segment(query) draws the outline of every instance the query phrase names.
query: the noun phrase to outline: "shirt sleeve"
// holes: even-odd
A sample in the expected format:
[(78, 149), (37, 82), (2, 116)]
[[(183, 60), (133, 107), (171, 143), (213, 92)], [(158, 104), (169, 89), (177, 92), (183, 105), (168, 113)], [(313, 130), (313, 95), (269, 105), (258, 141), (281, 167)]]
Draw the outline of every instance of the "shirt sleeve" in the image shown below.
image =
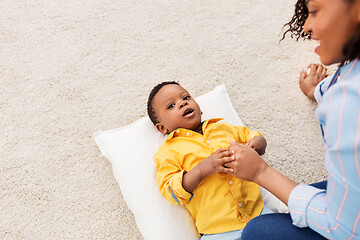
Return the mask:
[(241, 143), (245, 143), (247, 142), (256, 136), (262, 136), (259, 132), (255, 131), (251, 131), (251, 130), (244, 126), (235, 126), (236, 129), (239, 137), (239, 142)]
[(299, 227), (309, 227), (323, 236), (330, 239), (359, 239), (360, 235), (360, 203), (359, 199), (360, 193), (360, 166), (359, 168), (360, 160), (359, 156), (360, 148), (360, 80), (353, 81), (346, 79), (346, 81), (338, 82), (329, 89), (316, 110), (318, 119), (324, 125), (324, 136), (326, 151), (326, 155), (325, 160), (328, 173), (328, 184), (326, 192), (323, 190), (301, 184), (292, 190), (288, 203), (293, 224)]
[(177, 205), (182, 205), (190, 201), (193, 195), (192, 193), (188, 193), (182, 186), (183, 176), (185, 172), (175, 157), (171, 157), (171, 153), (166, 153), (156, 153), (154, 156), (154, 161), (156, 165), (156, 177), (160, 193), (165, 198), (171, 203)]
[(316, 101), (319, 103), (321, 102), (323, 93), (327, 90), (333, 77), (334, 76), (328, 76), (328, 77), (322, 80), (316, 87), (314, 91), (314, 96)]
[[(306, 211), (309, 209), (313, 209), (313, 213), (317, 213), (319, 215), (314, 217), (318, 218), (317, 219), (326, 217), (327, 213), (326, 206), (326, 191), (322, 189), (318, 189), (314, 187), (303, 184), (299, 184), (298, 186), (294, 188), (290, 195), (288, 202), (288, 205), (293, 222), (294, 225), (301, 228), (309, 226), (307, 220), (310, 220), (306, 213), (311, 213)], [(310, 219), (313, 217), (315, 216), (311, 216)]]

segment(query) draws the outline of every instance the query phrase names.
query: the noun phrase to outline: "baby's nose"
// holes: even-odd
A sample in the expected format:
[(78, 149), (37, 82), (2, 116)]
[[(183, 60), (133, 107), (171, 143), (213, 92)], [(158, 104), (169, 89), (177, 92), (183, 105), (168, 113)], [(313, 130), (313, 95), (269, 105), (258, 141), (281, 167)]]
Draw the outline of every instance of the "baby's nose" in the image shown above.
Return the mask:
[(181, 108), (187, 105), (187, 102), (183, 101), (180, 103), (180, 108)]

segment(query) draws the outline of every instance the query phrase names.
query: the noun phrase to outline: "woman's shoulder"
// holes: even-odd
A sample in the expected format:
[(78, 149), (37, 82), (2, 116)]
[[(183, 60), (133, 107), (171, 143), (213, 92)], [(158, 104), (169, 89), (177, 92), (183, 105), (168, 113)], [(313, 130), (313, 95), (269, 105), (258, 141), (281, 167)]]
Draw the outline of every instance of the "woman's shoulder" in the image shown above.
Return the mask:
[(360, 80), (360, 59), (355, 59), (342, 66), (341, 69), (341, 73), (339, 77), (338, 81), (347, 80), (347, 81)]

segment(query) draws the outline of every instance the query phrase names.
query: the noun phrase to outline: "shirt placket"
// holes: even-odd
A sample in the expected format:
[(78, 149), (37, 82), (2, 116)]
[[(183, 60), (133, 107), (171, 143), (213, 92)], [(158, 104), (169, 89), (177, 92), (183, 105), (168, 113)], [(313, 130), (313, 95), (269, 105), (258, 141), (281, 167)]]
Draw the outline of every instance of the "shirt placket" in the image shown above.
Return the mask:
[(238, 212), (238, 216), (239, 220), (243, 222), (243, 221), (248, 222), (250, 219), (245, 210), (245, 204), (243, 201), (243, 197), (241, 193), (241, 184), (242, 184), (241, 180), (238, 179), (231, 176), (232, 175), (227, 175), (227, 181), (229, 186), (229, 190), (235, 204)]
[[(245, 203), (243, 202), (243, 198), (241, 192), (241, 180), (235, 178), (228, 174), (226, 174), (226, 180), (228, 184), (230, 194), (232, 197), (237, 209), (238, 217), (241, 222), (245, 221), (246, 222), (250, 221), (250, 219), (245, 210)], [(206, 134), (204, 132), (204, 141), (205, 145), (209, 147), (212, 153), (213, 153), (215, 149), (213, 147), (211, 143), (211, 140), (207, 138)]]

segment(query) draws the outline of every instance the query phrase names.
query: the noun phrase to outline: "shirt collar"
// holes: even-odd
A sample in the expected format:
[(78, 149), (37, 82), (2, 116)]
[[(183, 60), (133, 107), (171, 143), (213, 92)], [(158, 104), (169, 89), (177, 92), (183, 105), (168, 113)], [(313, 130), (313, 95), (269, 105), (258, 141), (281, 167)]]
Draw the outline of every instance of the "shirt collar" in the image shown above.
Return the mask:
[[(167, 136), (166, 141), (167, 141), (177, 136), (183, 131), (192, 131), (192, 130), (181, 128), (179, 128), (173, 131)], [(223, 120), (223, 118), (212, 118), (214, 119), (210, 119), (203, 122), (202, 127), (203, 132), (205, 132), (206, 127), (210, 124), (215, 123), (219, 121)]]

